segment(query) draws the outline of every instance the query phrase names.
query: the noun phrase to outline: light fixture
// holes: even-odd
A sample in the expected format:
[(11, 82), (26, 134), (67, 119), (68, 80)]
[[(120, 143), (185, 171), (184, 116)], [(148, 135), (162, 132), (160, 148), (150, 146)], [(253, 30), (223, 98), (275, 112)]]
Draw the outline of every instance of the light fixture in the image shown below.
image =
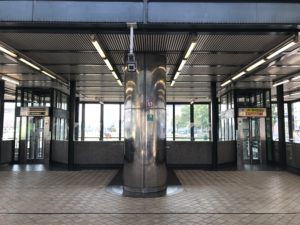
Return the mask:
[(113, 68), (109, 60), (108, 59), (104, 59), (105, 64), (106, 64), (110, 71), (113, 71)]
[(112, 71), (112, 73), (115, 79), (118, 80), (119, 79), (115, 71)]
[(289, 82), (289, 80), (286, 80), (273, 84), (273, 87), (280, 86), (278, 85), (284, 84)]
[(300, 79), (300, 75), (297, 76), (292, 78), (292, 80), (295, 80)]
[(194, 104), (194, 100), (193, 99), (190, 103), (191, 105)]
[(246, 74), (246, 73), (247, 72), (243, 71), (233, 77), (232, 80), (235, 80), (242, 76)]
[(293, 41), (288, 44), (284, 46), (268, 56), (267, 57), (268, 60), (274, 57), (284, 51), (288, 49), (297, 43), (294, 41)]
[(118, 79), (117, 81), (119, 85), (119, 86), (123, 86), (121, 81)]
[(221, 87), (223, 87), (231, 83), (232, 81), (233, 80), (229, 80), (221, 84)]
[(101, 57), (101, 58), (105, 59), (103, 58), (106, 58), (106, 56), (103, 50), (96, 39), (93, 37), (92, 38), (92, 43)]
[(19, 60), (33, 68), (37, 70), (40, 70), (40, 68), (32, 63), (22, 58), (19, 59)]
[(0, 47), (0, 51), (4, 52), (6, 54), (15, 58), (17, 57), (17, 55), (11, 51), (6, 49), (7, 48), (5, 48), (1, 46)]
[(1, 79), (14, 84), (19, 85), (20, 84), (19, 81), (5, 76), (2, 76)]
[(191, 54), (197, 43), (196, 41), (193, 41), (190, 45), (188, 50), (185, 55), (184, 59), (190, 58), (189, 57)]
[(192, 52), (196, 46), (197, 42), (196, 35), (192, 38), (192, 40), (189, 47), (184, 56), (184, 57), (179, 66), (176, 73), (171, 82), (171, 86), (174, 86), (175, 85), (175, 81), (179, 76), (183, 68), (187, 61), (187, 60), (190, 56)]
[(56, 77), (52, 75), (47, 72), (42, 70), (42, 73), (53, 79), (56, 79)]
[(300, 92), (297, 92), (290, 94), (291, 96), (298, 95), (300, 94)]
[(175, 80), (179, 77), (180, 73), (179, 71), (177, 72), (176, 73), (174, 77), (174, 81)]
[(186, 59), (183, 59), (178, 69), (178, 71), (181, 71), (187, 61)]
[(256, 68), (266, 62), (266, 60), (265, 59), (261, 59), (261, 60), (255, 63), (247, 68), (246, 71), (248, 71), (248, 72)]

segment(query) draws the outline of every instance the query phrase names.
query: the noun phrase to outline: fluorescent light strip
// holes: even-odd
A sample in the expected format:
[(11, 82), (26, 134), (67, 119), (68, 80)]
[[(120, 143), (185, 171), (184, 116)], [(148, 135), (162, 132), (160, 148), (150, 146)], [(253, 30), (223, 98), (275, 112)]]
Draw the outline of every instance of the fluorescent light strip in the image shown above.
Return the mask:
[(233, 77), (232, 80), (235, 80), (242, 76), (246, 74), (246, 73), (247, 72), (243, 71)]
[(294, 41), (290, 43), (281, 48), (268, 56), (267, 58), (268, 60), (274, 57), (284, 51), (288, 49), (297, 43)]
[(176, 73), (174, 77), (174, 81), (175, 80), (179, 77), (180, 73), (179, 71), (177, 72)]
[(112, 73), (115, 79), (118, 80), (119, 79), (115, 71), (112, 71)]
[(92, 40), (92, 43), (101, 57), (101, 58), (105, 59), (106, 57), (105, 53), (104, 52), (99, 44), (97, 40)]
[(256, 68), (262, 64), (266, 62), (267, 61), (263, 59), (259, 61), (250, 66), (245, 70), (248, 71), (248, 72)]
[(183, 59), (178, 69), (178, 71), (181, 71), (187, 61), (186, 59)]
[(19, 60), (28, 65), (37, 70), (40, 70), (40, 68), (28, 61), (22, 58), (19, 59)]
[(119, 86), (123, 86), (121, 81), (118, 79), (117, 81), (119, 85)]
[(56, 79), (56, 77), (52, 75), (45, 71), (42, 71), (42, 73), (49, 77), (53, 79)]
[(16, 80), (5, 76), (2, 76), (1, 79), (14, 84), (19, 85), (20, 84), (19, 81)]
[(300, 75), (297, 76), (292, 78), (292, 80), (295, 80), (300, 79)]
[(104, 59), (105, 64), (106, 64), (110, 71), (113, 71), (113, 68), (111, 64), (108, 59)]
[(284, 81), (274, 84), (273, 83), (273, 87), (280, 86), (278, 85), (284, 84), (289, 82), (289, 80), (284, 80)]
[(298, 95), (300, 94), (300, 92), (297, 92), (290, 94), (291, 96)]
[(229, 80), (221, 84), (221, 87), (223, 87), (231, 83), (232, 81), (233, 80)]
[(171, 86), (174, 86), (176, 81), (174, 79), (171, 83)]
[(190, 58), (189, 57), (194, 49), (197, 43), (198, 42), (192, 42), (188, 50), (185, 55), (184, 59)]
[(5, 48), (1, 46), (0, 47), (0, 51), (4, 52), (6, 54), (15, 58), (17, 57), (17, 55), (11, 51), (10, 51)]

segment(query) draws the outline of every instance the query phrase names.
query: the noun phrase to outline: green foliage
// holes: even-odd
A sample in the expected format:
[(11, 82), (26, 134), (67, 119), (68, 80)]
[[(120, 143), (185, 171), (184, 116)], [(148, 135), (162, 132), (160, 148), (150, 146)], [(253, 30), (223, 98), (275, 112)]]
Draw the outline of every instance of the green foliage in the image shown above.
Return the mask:
[[(209, 105), (205, 104), (200, 104), (198, 105), (194, 105), (194, 114), (195, 128), (204, 129), (208, 127), (209, 127)], [(188, 128), (190, 125), (190, 105), (181, 105), (179, 109), (179, 105), (176, 109), (176, 110), (180, 110), (181, 114), (176, 116), (175, 123), (177, 128)]]

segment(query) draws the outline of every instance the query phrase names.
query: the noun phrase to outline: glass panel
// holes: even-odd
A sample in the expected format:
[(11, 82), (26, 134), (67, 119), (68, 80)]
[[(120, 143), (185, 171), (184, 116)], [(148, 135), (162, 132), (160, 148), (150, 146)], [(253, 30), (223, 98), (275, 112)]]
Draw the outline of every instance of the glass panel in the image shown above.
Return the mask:
[(85, 104), (85, 140), (88, 141), (96, 141), (100, 139), (100, 104)]
[(190, 140), (190, 105), (175, 105), (175, 140), (178, 141), (186, 141)]
[(55, 140), (60, 140), (60, 118), (55, 118), (56, 122), (56, 126), (55, 124), (56, 128), (56, 135)]
[(293, 123), (293, 138), (294, 142), (300, 142), (300, 102), (297, 102), (292, 104)]
[(65, 121), (62, 117), (61, 119), (60, 128), (60, 140), (64, 140), (64, 137), (65, 133), (64, 135), (65, 129)]
[(79, 113), (78, 128), (78, 139), (81, 140), (82, 128), (82, 106), (83, 106), (80, 102), (79, 107)]
[(14, 138), (14, 131), (15, 113), (15, 103), (9, 102), (5, 102), (4, 105), (4, 115), (3, 132), (3, 140), (13, 140)]
[(210, 132), (209, 105), (207, 104), (195, 104), (194, 107), (194, 135), (195, 141), (209, 141), (210, 139)]
[(20, 133), (20, 117), (17, 117), (16, 119), (16, 123), (15, 138), (15, 148), (14, 159), (16, 162), (19, 158), (19, 145), (20, 137), (19, 139), (20, 135), (19, 137)]
[(260, 129), (259, 123), (259, 119), (255, 118), (256, 119), (251, 119), (251, 121), (252, 141), (251, 145), (252, 149), (252, 159), (254, 160), (258, 160), (259, 158), (259, 148), (260, 136), (259, 127)]
[(166, 119), (166, 127), (167, 133), (166, 131), (167, 140), (171, 140), (172, 142), (173, 138), (173, 105), (167, 105), (166, 108), (166, 114), (167, 112)]
[(272, 113), (272, 137), (273, 141), (278, 141), (279, 137), (278, 132), (278, 119), (277, 108), (277, 104), (273, 104), (271, 105)]
[(124, 140), (124, 104), (121, 104), (121, 129), (120, 127), (121, 131), (121, 140)]
[(247, 161), (248, 160), (250, 160), (250, 144), (249, 140), (250, 136), (250, 132), (249, 119), (244, 118), (243, 120), (242, 118), (242, 124), (241, 122), (242, 130), (242, 137), (241, 135), (243, 146), (243, 159)]
[(285, 136), (286, 142), (289, 142), (289, 127), (288, 112), (288, 106), (286, 102), (284, 105), (284, 113), (285, 129)]
[(119, 140), (119, 115), (120, 105), (118, 104), (105, 104), (104, 107), (104, 113), (103, 115), (104, 117), (103, 121), (104, 125), (103, 140)]

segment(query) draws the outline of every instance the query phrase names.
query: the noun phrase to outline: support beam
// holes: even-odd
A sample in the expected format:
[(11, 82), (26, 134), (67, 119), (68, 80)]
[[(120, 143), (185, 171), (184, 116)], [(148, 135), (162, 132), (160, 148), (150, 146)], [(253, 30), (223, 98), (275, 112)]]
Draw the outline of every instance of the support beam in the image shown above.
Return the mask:
[(70, 84), (69, 108), (69, 133), (68, 138), (69, 136), (68, 149), (68, 169), (71, 170), (74, 168), (74, 151), (75, 127), (74, 128), (75, 122), (75, 114), (76, 96), (76, 81), (71, 81)]
[(285, 134), (285, 130), (284, 111), (284, 92), (283, 85), (280, 85), (276, 87), (277, 93), (277, 102), (278, 122), (278, 128), (279, 142), (278, 147), (279, 145), (279, 163), (281, 168), (286, 168), (286, 151)]
[(212, 167), (213, 169), (217, 169), (218, 167), (218, 119), (219, 121), (218, 114), (219, 116), (218, 110), (218, 106), (217, 91), (216, 82), (214, 81), (212, 82), (211, 83), (211, 126), (212, 146)]
[(194, 104), (190, 104), (190, 127), (191, 137), (191, 141), (194, 141), (195, 140), (194, 135)]
[[(4, 115), (4, 100), (5, 86), (5, 82), (2, 80), (0, 80), (0, 154), (2, 151), (3, 150), (2, 147), (3, 131)], [(1, 160), (1, 154), (0, 155), (0, 162)]]

